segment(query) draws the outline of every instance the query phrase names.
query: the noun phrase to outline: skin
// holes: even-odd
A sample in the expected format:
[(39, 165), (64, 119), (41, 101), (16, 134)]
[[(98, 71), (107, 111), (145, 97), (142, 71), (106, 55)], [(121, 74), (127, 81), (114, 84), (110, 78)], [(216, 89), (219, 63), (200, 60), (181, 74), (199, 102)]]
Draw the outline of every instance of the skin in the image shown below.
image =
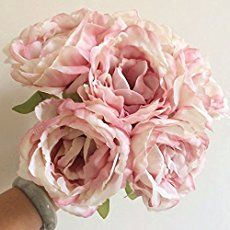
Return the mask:
[(42, 221), (38, 213), (31, 202), (30, 201), (22, 191), (21, 191), (17, 188), (11, 188), (5, 192), (0, 195), (0, 229), (3, 230), (38, 230), (40, 229), (42, 225)]

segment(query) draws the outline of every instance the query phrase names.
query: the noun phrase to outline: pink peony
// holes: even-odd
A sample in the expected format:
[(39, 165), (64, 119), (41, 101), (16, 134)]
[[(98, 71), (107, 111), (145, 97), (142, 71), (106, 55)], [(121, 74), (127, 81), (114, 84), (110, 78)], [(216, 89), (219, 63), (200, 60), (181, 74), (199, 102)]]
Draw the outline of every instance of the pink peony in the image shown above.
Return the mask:
[(204, 155), (208, 145), (208, 139), (206, 135), (197, 131), (186, 122), (169, 119), (165, 120), (153, 119), (152, 120), (138, 124), (134, 129), (131, 136), (131, 150), (129, 166), (133, 173), (130, 182), (133, 189), (136, 194), (143, 197), (143, 201), (150, 210), (163, 210), (175, 206), (179, 201), (179, 199), (190, 191), (194, 189), (194, 179), (202, 167), (204, 162)]
[(33, 86), (43, 91), (54, 93), (58, 93), (69, 87), (71, 88), (71, 83), (76, 87), (87, 81), (90, 65), (90, 55), (91, 49), (101, 43), (106, 34), (116, 29), (111, 28), (114, 23), (115, 23), (111, 16), (101, 14), (97, 12), (93, 12), (86, 9), (82, 9), (69, 15), (64, 13), (57, 15), (50, 19), (36, 24), (27, 28), (21, 33), (19, 37), (14, 40), (10, 46), (10, 55), (13, 60), (12, 77), (17, 81), (29, 86)]
[(194, 108), (210, 123), (212, 118), (226, 113), (227, 109), (226, 101), (222, 91), (211, 76), (211, 71), (209, 65), (203, 58), (198, 50), (193, 48), (176, 35), (168, 28), (141, 20), (136, 14), (125, 14), (119, 16), (123, 23), (123, 29), (108, 35), (100, 45), (92, 48), (91, 53), (91, 66), (88, 78), (88, 84), (78, 88), (73, 88), (73, 91), (77, 91), (84, 100), (93, 100), (93, 98), (99, 98), (119, 112), (121, 118), (131, 124), (154, 117), (165, 118), (172, 118), (177, 112), (186, 108)]
[[(86, 107), (83, 103), (75, 103), (70, 99), (63, 100), (50, 99), (41, 103), (36, 109), (36, 115), (41, 121), (30, 130), (22, 140), (20, 148), (20, 164), (19, 175), (36, 183), (44, 187), (57, 206), (75, 215), (86, 217), (92, 215), (103, 202), (122, 188), (125, 184), (125, 177), (127, 160), (129, 152), (129, 137), (127, 132), (117, 127), (114, 118), (112, 109), (108, 108), (104, 109), (103, 105), (94, 105)], [(117, 125), (121, 125), (118, 120)]]

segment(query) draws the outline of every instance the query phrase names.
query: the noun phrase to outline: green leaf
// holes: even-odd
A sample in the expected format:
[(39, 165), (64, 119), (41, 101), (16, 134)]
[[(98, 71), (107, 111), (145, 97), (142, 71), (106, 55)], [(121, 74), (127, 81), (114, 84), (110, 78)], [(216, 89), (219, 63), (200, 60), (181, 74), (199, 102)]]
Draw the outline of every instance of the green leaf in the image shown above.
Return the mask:
[(38, 91), (34, 93), (28, 100), (21, 104), (13, 107), (12, 110), (13, 110), (19, 113), (23, 114), (27, 114), (33, 111), (34, 111), (35, 107), (41, 102), (46, 99), (53, 97), (57, 98), (56, 96), (46, 93), (39, 91)]
[(100, 206), (99, 206), (97, 210), (100, 216), (104, 219), (108, 216), (110, 209), (110, 200), (108, 199)]
[(68, 94), (64, 92), (62, 96), (64, 97), (62, 98), (68, 99), (66, 98), (70, 98), (75, 102), (82, 102), (82, 100), (80, 96), (76, 93), (72, 93)]
[(137, 197), (137, 196), (134, 192), (130, 186), (129, 182), (127, 181), (125, 189), (127, 195), (131, 200), (135, 200)]
[(46, 92), (37, 91), (37, 92), (41, 97), (44, 101), (45, 100), (53, 97), (54, 98), (58, 99), (58, 97), (52, 94), (44, 93)]

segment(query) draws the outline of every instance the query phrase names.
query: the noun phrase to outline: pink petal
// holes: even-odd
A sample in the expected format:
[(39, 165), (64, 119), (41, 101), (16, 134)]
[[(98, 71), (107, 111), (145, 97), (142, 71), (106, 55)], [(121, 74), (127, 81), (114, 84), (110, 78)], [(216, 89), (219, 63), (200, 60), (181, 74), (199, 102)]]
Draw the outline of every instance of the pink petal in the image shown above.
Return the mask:
[(48, 99), (40, 103), (35, 109), (35, 113), (37, 117), (40, 121), (49, 119), (50, 118), (55, 117), (57, 114), (57, 109), (58, 107), (61, 103), (61, 101), (53, 98), (52, 99)]
[(135, 92), (135, 91), (127, 89), (118, 89), (114, 91), (117, 96), (122, 96), (124, 99), (125, 104), (129, 105), (133, 105), (144, 104), (146, 103), (144, 97), (138, 93)]
[(113, 82), (113, 86), (115, 90), (118, 89), (130, 89), (129, 85), (126, 79), (121, 70), (121, 68), (116, 68), (112, 77)]
[(83, 74), (88, 72), (89, 70), (89, 68), (85, 66), (52, 66), (51, 70), (52, 69), (56, 70), (64, 74), (71, 75)]

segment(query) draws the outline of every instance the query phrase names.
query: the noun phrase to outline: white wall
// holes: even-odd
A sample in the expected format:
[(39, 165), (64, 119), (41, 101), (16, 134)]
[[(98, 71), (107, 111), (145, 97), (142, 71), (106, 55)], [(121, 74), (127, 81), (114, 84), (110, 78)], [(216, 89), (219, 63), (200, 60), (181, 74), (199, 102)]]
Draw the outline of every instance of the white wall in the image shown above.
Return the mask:
[[(103, 0), (0, 0), (0, 48), (2, 49), (4, 45), (17, 35), (24, 27), (60, 12), (70, 12), (78, 8), (85, 6), (105, 12), (110, 12), (122, 10), (137, 9), (144, 18), (160, 23), (166, 24), (170, 26), (188, 41), (201, 49), (208, 57), (212, 65), (214, 75), (225, 91), (228, 98), (230, 98), (230, 1), (227, 0)], [(228, 118), (217, 122), (211, 135), (211, 144), (207, 156), (207, 161), (205, 169), (198, 179), (196, 191), (187, 196), (177, 207), (166, 212), (156, 213), (148, 213), (140, 200), (132, 202), (123, 198), (124, 194), (120, 193), (110, 201), (112, 206), (110, 215), (106, 221), (102, 221), (97, 214), (89, 219), (81, 219), (62, 212), (58, 214), (59, 219), (58, 230), (76, 229), (85, 230), (121, 230), (132, 229), (137, 230), (142, 229), (149, 230), (153, 229), (158, 230), (225, 230), (230, 229), (230, 146), (229, 140), (230, 124)], [(4, 54), (0, 53), (0, 127), (0, 191), (7, 189), (16, 175), (18, 160), (17, 152), (19, 139), (34, 122), (33, 114), (29, 116), (20, 115), (11, 111), (11, 107), (27, 98), (32, 92), (19, 86), (10, 78), (8, 65), (4, 64)]]

